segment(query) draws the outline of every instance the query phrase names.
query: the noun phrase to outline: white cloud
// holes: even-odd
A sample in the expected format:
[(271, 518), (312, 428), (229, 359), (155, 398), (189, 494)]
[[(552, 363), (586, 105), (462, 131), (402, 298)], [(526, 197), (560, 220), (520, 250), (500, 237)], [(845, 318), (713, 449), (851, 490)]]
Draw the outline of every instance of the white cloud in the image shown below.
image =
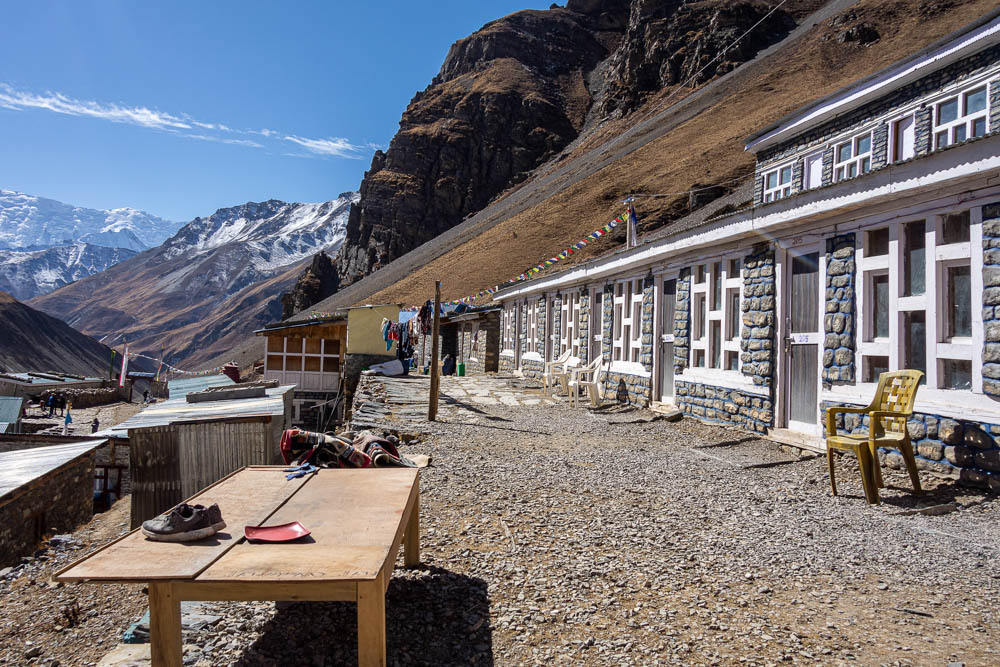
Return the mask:
[(317, 139), (312, 139), (295, 136), (285, 136), (284, 139), (297, 144), (318, 155), (329, 156), (342, 157), (354, 159), (361, 159), (359, 153), (365, 151), (364, 147), (352, 144), (347, 139), (339, 138)]
[(93, 117), (123, 123), (158, 129), (191, 129), (191, 124), (184, 118), (142, 107), (125, 107), (114, 104), (102, 104), (91, 101), (77, 100), (59, 93), (36, 94), (17, 90), (6, 84), (0, 83), (0, 105), (13, 110), (40, 109), (68, 115)]
[[(74, 116), (83, 116), (169, 132), (190, 139), (256, 148), (268, 148), (265, 144), (249, 139), (235, 138), (231, 135), (257, 136), (280, 141), (293, 142), (308, 151), (295, 157), (336, 157), (352, 159), (361, 159), (365, 153), (373, 151), (377, 146), (373, 144), (357, 145), (344, 138), (315, 139), (286, 134), (266, 128), (260, 129), (238, 130), (224, 124), (196, 120), (186, 114), (172, 114), (151, 109), (143, 106), (131, 107), (117, 104), (75, 99), (58, 92), (34, 93), (17, 89), (6, 83), (0, 82), (0, 107), (16, 111), (41, 110)], [(205, 131), (197, 133), (196, 128)]]

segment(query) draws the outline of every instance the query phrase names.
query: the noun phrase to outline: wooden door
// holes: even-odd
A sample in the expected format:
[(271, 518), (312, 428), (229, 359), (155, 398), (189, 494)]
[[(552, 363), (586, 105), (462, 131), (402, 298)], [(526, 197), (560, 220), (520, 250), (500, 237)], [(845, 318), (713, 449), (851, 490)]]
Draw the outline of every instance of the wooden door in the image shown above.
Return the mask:
[(660, 401), (665, 402), (673, 401), (674, 391), (674, 324), (676, 300), (676, 279), (662, 280), (661, 290), (660, 353), (659, 373)]
[(813, 252), (808, 254), (789, 255), (788, 297), (785, 324), (784, 352), (786, 356), (785, 371), (785, 402), (788, 428), (805, 432), (816, 432), (818, 420), (819, 355), (822, 336), (820, 329), (820, 289), (819, 252)]

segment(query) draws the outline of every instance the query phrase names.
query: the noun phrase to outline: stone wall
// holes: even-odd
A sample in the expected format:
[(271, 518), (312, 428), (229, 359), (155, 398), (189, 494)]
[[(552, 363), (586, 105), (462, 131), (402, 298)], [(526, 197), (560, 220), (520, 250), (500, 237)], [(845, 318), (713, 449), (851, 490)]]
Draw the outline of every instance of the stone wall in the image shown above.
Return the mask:
[(989, 396), (1000, 397), (1000, 203), (986, 204), (982, 209), (983, 221), (982, 225), (983, 241), (983, 309), (982, 313), (984, 330), (983, 369), (983, 392)]
[(588, 290), (582, 289), (579, 298), (579, 306), (577, 326), (577, 331), (579, 343), (579, 351), (580, 365), (585, 367), (589, 362), (589, 353), (591, 336), (590, 333), (590, 296)]
[(753, 253), (744, 260), (741, 341), (741, 369), (743, 374), (751, 379), (755, 385), (771, 388), (774, 370), (775, 338), (776, 321), (774, 251), (769, 245), (763, 244), (754, 248)]
[(50, 394), (65, 396), (67, 402), (71, 402), (74, 408), (79, 409), (101, 406), (115, 403), (120, 400), (118, 387), (109, 387), (105, 388), (47, 390), (41, 394), (41, 399), (46, 406)]
[(826, 280), (824, 325), (823, 382), (829, 384), (855, 383), (855, 365), (856, 336), (855, 331), (856, 318), (855, 307), (855, 233), (850, 233), (828, 239), (826, 245)]
[(1000, 79), (995, 79), (989, 83), (990, 109), (989, 131), (992, 133), (1000, 132)]
[(604, 402), (615, 402), (643, 407), (648, 406), (651, 388), (651, 377), (646, 377), (630, 374), (625, 374), (614, 372), (606, 372), (602, 373), (604, 392)]
[(601, 352), (603, 359), (603, 364), (610, 364), (612, 358), (613, 326), (614, 289), (611, 283), (605, 286), (602, 303), (602, 310), (601, 333), (602, 337), (601, 348)]
[[(1000, 492), (1000, 448), (996, 442), (1000, 434), (1000, 425), (964, 420), (932, 414), (915, 413), (906, 425), (914, 448), (917, 468), (953, 480), (963, 485)], [(868, 415), (841, 414), (836, 417), (838, 429), (850, 433), (868, 433), (870, 422)], [(903, 458), (897, 450), (881, 448), (880, 457), (886, 465), (895, 468), (903, 468)], [(822, 406), (825, 420), (825, 408), (847, 404), (824, 402)]]
[(511, 374), (515, 372), (516, 368), (515, 357), (513, 353), (501, 353), (499, 356), (499, 372), (503, 374)]
[(872, 139), (872, 147), (871, 170), (880, 169), (888, 164), (888, 142), (889, 128), (888, 124), (883, 122), (874, 129)]
[(691, 268), (684, 268), (680, 270), (676, 285), (675, 310), (673, 334), (674, 334), (674, 370), (675, 376), (681, 374), (688, 365), (689, 361), (690, 341), (690, 316)]
[(675, 385), (675, 399), (679, 408), (687, 415), (703, 421), (724, 423), (735, 426), (751, 432), (764, 433), (771, 426), (773, 419), (773, 405), (770, 398), (737, 390), (691, 382), (677, 381)]
[(643, 293), (641, 319), (641, 337), (640, 360), (646, 372), (651, 374), (653, 369), (654, 347), (653, 339), (654, 325), (655, 283), (653, 278), (650, 274), (643, 282)]
[(0, 567), (18, 564), (22, 556), (31, 555), (36, 549), (43, 536), (73, 530), (93, 516), (93, 486), (95, 455), (91, 451), (62, 469), (51, 473), (36, 480), (14, 493), (12, 498), (0, 506)]
[(914, 152), (916, 157), (921, 157), (927, 155), (931, 150), (932, 145), (931, 141), (932, 131), (931, 125), (932, 113), (930, 108), (916, 110), (915, 116), (915, 137)]

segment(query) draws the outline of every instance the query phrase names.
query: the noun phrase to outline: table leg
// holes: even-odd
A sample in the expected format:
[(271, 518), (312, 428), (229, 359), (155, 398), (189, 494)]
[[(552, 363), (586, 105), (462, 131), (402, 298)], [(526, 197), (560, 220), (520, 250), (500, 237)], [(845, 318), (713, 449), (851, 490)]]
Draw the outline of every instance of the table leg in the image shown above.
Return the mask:
[(180, 667), (182, 663), (182, 646), (180, 601), (176, 596), (170, 582), (149, 582), (149, 599), (151, 643), (151, 660), (153, 667)]
[[(404, 536), (404, 564), (408, 567), (414, 567), (420, 564), (420, 547), (419, 543), (420, 537), (419, 519), (420, 511), (420, 504), (419, 487), (417, 493), (405, 531)], [(419, 477), (413, 484), (419, 485)]]
[(385, 597), (385, 574), (381, 571), (377, 578), (370, 582), (358, 582), (357, 587), (358, 662), (360, 667), (384, 667), (386, 663)]

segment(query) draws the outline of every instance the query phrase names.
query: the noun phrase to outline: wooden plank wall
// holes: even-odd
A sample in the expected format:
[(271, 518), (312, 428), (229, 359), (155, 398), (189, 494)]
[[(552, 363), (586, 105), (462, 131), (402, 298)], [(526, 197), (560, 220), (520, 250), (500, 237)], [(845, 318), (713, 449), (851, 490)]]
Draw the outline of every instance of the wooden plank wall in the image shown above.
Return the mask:
[(131, 528), (136, 528), (145, 520), (153, 517), (183, 500), (180, 478), (180, 466), (177, 454), (176, 428), (171, 426), (162, 426), (130, 430), (130, 473), (132, 485), (131, 502)]
[(234, 471), (247, 465), (268, 464), (273, 462), (269, 449), (270, 433), (269, 423), (261, 421), (243, 421), (239, 422), (212, 422), (178, 425), (178, 455), (180, 462), (181, 487), (184, 497), (189, 497)]

